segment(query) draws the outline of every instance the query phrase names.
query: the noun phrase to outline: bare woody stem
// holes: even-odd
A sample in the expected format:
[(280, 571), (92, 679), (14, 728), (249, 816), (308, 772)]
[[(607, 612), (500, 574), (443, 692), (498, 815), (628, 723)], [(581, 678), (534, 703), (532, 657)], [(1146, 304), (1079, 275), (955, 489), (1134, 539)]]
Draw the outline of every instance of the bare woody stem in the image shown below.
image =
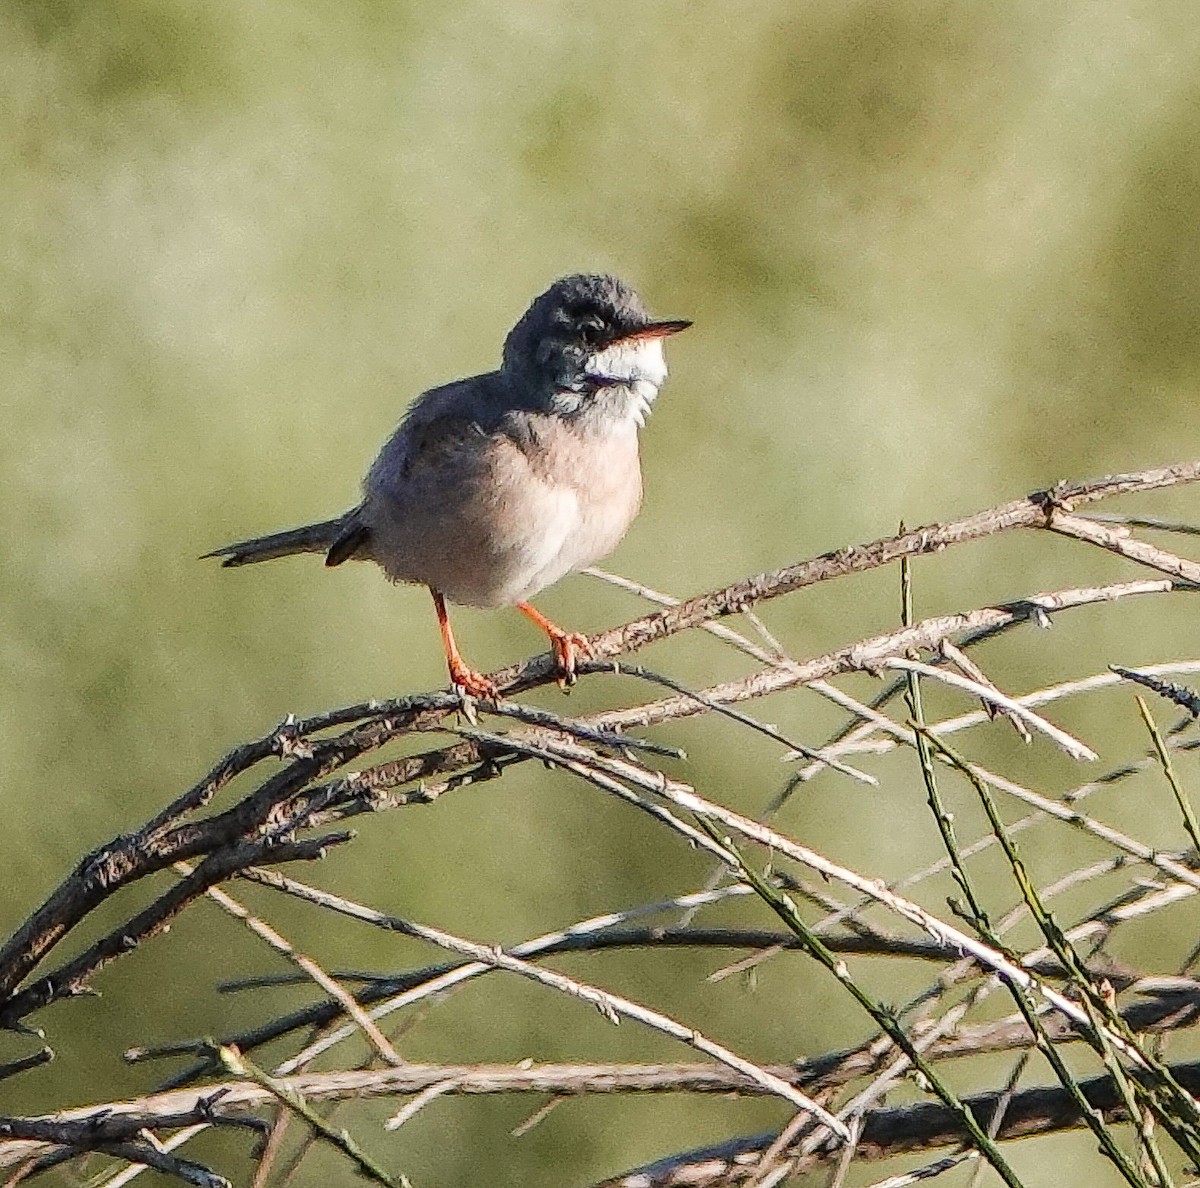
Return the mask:
[[(461, 703), (452, 693), (436, 691), (386, 702), (343, 707), (301, 722), (290, 722), (234, 751), (139, 829), (115, 838), (82, 861), (0, 948), (0, 1025), (16, 1027), (25, 1016), (51, 1002), (82, 992), (99, 968), (161, 932), (181, 910), (214, 886), (253, 866), (321, 856), (325, 846), (349, 840), (349, 835), (298, 838), (328, 820), (418, 801), (425, 788), (389, 799), (386, 791), (439, 775), (447, 785), (492, 777), (523, 752), (471, 740), (346, 776), (347, 766), (403, 735), (436, 729)], [(545, 714), (541, 725), (527, 714), (526, 733), (543, 729), (610, 742), (614, 733), (700, 712), (845, 672), (871, 668), (912, 648), (927, 648), (967, 631), (998, 628), (1030, 618), (1121, 597), (1196, 588), (1200, 566), (1133, 538), (1125, 531), (1084, 519), (1072, 510), (1112, 496), (1149, 492), (1200, 479), (1200, 460), (1075, 484), (1063, 484), (983, 511), (837, 551), (745, 579), (598, 634), (588, 642), (595, 661), (582, 671), (614, 671), (614, 657), (812, 585), (1017, 529), (1048, 531), (1113, 553), (1168, 577), (1109, 586), (1052, 591), (1014, 602), (925, 620), (806, 660), (764, 666), (742, 679), (694, 694), (686, 692), (574, 723)], [(182, 861), (196, 861), (193, 873), (51, 973), (29, 980), (65, 937), (122, 888)], [(285, 764), (224, 811), (200, 815), (234, 778), (275, 757)], [(505, 692), (530, 688), (555, 678), (554, 660), (543, 655), (492, 675)]]

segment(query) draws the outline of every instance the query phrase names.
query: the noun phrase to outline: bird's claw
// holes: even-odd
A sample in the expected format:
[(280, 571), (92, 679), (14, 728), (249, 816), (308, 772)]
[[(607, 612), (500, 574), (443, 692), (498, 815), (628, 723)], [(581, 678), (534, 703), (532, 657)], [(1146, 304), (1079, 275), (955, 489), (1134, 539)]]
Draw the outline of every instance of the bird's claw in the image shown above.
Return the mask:
[(499, 695), (499, 690), (495, 683), (482, 674), (464, 665), (453, 665), (450, 669), (450, 675), (453, 686), (465, 696), (478, 699), (495, 700)]
[(575, 682), (577, 658), (581, 656), (588, 659), (593, 653), (588, 637), (576, 632), (559, 632), (550, 635), (552, 652), (560, 672), (558, 683), (564, 689)]

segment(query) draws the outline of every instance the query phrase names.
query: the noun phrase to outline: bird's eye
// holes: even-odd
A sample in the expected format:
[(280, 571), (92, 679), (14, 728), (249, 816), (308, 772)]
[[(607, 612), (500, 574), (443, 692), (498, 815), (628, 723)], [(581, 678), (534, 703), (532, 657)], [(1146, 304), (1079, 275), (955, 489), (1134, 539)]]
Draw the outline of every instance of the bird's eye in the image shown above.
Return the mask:
[(585, 345), (596, 345), (601, 341), (604, 333), (604, 327), (602, 322), (597, 316), (590, 316), (583, 319), (580, 325), (580, 332)]

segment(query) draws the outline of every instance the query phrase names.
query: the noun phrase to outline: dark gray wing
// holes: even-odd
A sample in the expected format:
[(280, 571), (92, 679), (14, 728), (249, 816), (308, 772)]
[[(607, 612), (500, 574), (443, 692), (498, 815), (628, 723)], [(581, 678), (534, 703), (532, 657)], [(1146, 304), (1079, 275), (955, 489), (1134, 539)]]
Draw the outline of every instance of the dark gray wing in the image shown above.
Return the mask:
[(373, 464), (365, 485), (368, 493), (385, 492), (397, 495), (410, 484), (420, 485), (424, 479), (477, 452), (479, 446), (498, 433), (509, 436), (524, 449), (521, 426), (511, 415), (506, 379), (495, 371), (427, 391), (412, 406)]

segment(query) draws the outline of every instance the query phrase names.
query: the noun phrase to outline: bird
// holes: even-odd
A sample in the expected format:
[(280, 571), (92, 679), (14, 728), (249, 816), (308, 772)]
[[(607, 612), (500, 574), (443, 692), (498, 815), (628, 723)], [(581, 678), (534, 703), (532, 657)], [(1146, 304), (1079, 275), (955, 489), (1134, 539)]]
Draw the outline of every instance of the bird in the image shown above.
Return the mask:
[(614, 550), (640, 509), (643, 491), (638, 439), (667, 375), (663, 340), (691, 326), (690, 320), (655, 320), (635, 291), (614, 275), (581, 273), (561, 277), (532, 301), (505, 339), (498, 369), (427, 390), (413, 402), (367, 472), (358, 506), (332, 519), (230, 544), (203, 555), (231, 568), (297, 554), (323, 552), (329, 568), (354, 560), (374, 561), (392, 582), (425, 585), (432, 595), (451, 683), (464, 696), (495, 700), (498, 686), (465, 662), (452, 632), (446, 603), (486, 608), (515, 606), (548, 636), (561, 683), (574, 679), (578, 655), (588, 655), (587, 639), (548, 620), (528, 600), (570, 572), (589, 566)]

